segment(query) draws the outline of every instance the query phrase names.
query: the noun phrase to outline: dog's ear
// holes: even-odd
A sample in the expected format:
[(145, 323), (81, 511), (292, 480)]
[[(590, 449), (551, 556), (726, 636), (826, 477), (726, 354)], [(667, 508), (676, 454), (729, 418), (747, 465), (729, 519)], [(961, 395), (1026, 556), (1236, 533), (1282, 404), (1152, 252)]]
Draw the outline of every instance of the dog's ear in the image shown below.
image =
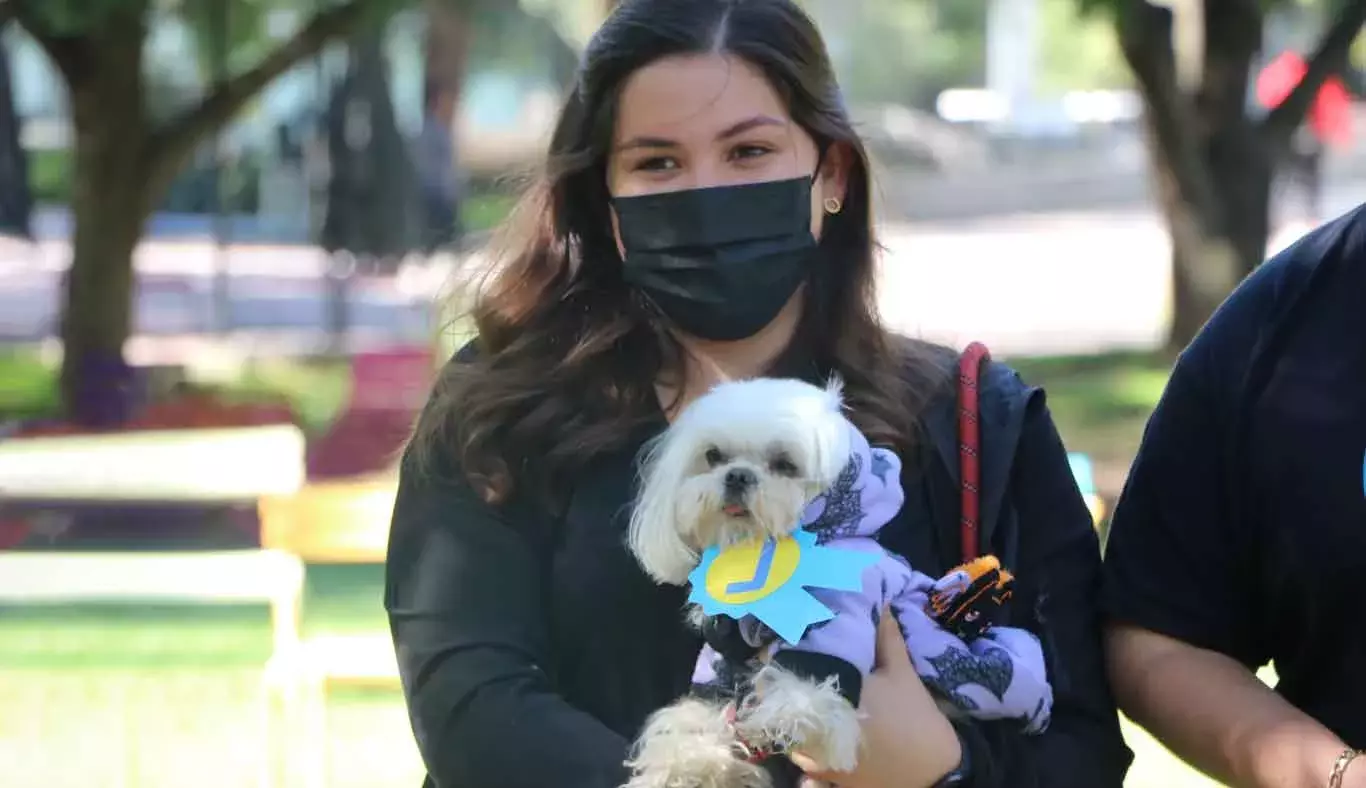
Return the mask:
[(829, 410), (837, 413), (842, 412), (844, 406), (843, 399), (843, 390), (844, 384), (842, 378), (837, 374), (832, 374), (827, 381), (824, 389)]
[(641, 464), (640, 485), (629, 525), (628, 546), (644, 570), (657, 582), (683, 586), (699, 559), (698, 553), (686, 544), (681, 537), (677, 494), (683, 482), (688, 459), (684, 453), (686, 449), (670, 430), (648, 445)]

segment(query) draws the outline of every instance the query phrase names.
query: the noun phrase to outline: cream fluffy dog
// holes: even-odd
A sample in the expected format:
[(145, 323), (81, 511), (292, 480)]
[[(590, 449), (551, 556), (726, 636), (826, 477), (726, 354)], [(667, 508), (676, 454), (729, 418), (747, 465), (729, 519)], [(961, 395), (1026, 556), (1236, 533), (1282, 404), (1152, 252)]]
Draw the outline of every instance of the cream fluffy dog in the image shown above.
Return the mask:
[[(851, 428), (843, 415), (838, 381), (823, 389), (797, 380), (763, 378), (720, 385), (685, 409), (649, 451), (642, 472), (642, 485), (630, 525), (629, 546), (646, 572), (658, 582), (684, 586), (705, 548), (790, 536), (799, 526), (808, 504), (835, 484), (851, 459)], [(768, 749), (797, 749), (826, 767), (845, 771), (855, 766), (860, 742), (857, 709), (840, 693), (836, 678), (800, 676), (772, 660), (753, 677), (753, 692), (730, 720), (723, 705), (689, 697), (654, 714), (640, 737), (631, 765), (634, 773), (630, 788), (767, 788), (770, 779), (763, 767), (737, 755), (737, 744)], [(688, 613), (700, 625), (702, 613), (695, 605)]]
[[(788, 538), (800, 529), (821, 545), (863, 554), (862, 590), (805, 589), (834, 616), (805, 630), (796, 642), (788, 643), (750, 615), (739, 621), (739, 632), (767, 659), (749, 680), (738, 706), (688, 697), (655, 713), (644, 727), (632, 755), (630, 788), (770, 788), (771, 774), (750, 754), (800, 751), (824, 770), (849, 771), (857, 765), (860, 747), (859, 693), (873, 666), (878, 614), (889, 607), (898, 621), (918, 673), (949, 712), (987, 719), (1019, 719), (1027, 733), (1046, 727), (1053, 700), (1038, 639), (1020, 628), (994, 627), (967, 643), (941, 628), (927, 611), (932, 594), (953, 596), (972, 579), (959, 570), (936, 580), (916, 571), (878, 545), (876, 533), (897, 514), (903, 502), (899, 458), (888, 449), (874, 448), (844, 415), (839, 382), (822, 387), (791, 379), (762, 378), (719, 385), (686, 408), (648, 451), (629, 531), (629, 547), (645, 571), (660, 584), (686, 585), (705, 549)], [(699, 626), (706, 617), (699, 607), (691, 606), (688, 617)]]

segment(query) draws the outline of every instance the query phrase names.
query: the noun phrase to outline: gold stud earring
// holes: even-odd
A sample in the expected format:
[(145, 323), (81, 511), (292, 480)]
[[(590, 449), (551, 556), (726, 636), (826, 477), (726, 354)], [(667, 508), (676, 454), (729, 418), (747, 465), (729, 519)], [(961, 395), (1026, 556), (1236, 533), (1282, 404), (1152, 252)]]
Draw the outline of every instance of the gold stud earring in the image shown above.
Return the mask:
[(836, 197), (828, 197), (823, 202), (823, 207), (826, 213), (833, 215), (841, 212), (843, 206), (842, 201)]

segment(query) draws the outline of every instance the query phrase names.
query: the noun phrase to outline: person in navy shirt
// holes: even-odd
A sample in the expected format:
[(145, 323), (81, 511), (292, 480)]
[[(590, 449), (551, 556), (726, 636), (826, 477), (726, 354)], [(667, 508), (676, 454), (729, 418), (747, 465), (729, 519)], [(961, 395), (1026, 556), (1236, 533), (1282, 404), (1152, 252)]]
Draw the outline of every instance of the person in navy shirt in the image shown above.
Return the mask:
[[(1366, 572), (1366, 205), (1312, 233), (1262, 266), (1237, 289), (1178, 360), (1168, 386), (1149, 424), (1112, 522), (1105, 563), (1108, 661), (1112, 683), (1122, 709), (1180, 756), (1218, 779), (1240, 786), (1366, 786), (1366, 759), (1356, 757), (1366, 745), (1366, 613), (1361, 594)], [(1253, 672), (1270, 662), (1279, 676), (1274, 691), (1256, 678)]]

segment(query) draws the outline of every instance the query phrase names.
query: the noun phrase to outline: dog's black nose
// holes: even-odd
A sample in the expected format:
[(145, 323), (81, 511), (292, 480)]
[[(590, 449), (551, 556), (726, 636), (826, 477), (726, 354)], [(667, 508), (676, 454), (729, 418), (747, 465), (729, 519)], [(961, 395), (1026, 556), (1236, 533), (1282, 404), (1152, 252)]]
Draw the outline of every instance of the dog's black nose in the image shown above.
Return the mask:
[(733, 468), (727, 471), (725, 478), (725, 487), (728, 492), (741, 492), (746, 491), (750, 488), (756, 486), (758, 481), (756, 474), (752, 470), (745, 468)]

